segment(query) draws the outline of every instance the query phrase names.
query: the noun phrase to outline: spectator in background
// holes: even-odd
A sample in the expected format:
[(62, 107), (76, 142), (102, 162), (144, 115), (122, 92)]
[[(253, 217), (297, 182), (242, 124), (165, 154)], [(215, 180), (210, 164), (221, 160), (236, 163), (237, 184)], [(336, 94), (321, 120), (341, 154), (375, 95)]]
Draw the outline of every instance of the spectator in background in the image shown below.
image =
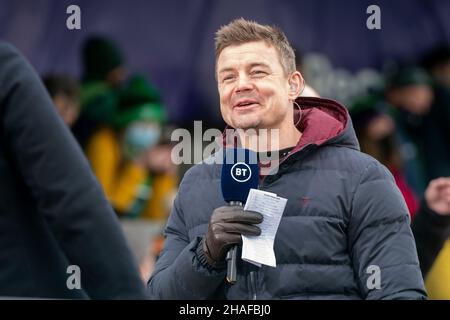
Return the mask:
[(395, 130), (395, 123), (391, 116), (382, 111), (382, 105), (378, 106), (377, 98), (370, 96), (366, 96), (356, 101), (351, 109), (351, 114), (356, 134), (360, 143), (361, 151), (370, 155), (378, 160), (389, 169), (393, 176), (397, 185), (401, 192), (406, 202), (411, 218), (413, 218), (418, 206), (418, 200), (417, 196), (406, 180), (404, 169), (404, 161), (399, 146)]
[(172, 200), (176, 191), (177, 180), (176, 169), (171, 160), (171, 146), (166, 143), (160, 143), (162, 128), (166, 120), (166, 114), (157, 91), (141, 76), (134, 76), (125, 87), (119, 98), (119, 104), (113, 121), (114, 125), (104, 125), (96, 132), (87, 145), (86, 152), (93, 168), (114, 208), (122, 217), (137, 217), (160, 220), (165, 220), (170, 210)]
[(69, 128), (74, 124), (78, 117), (80, 109), (79, 94), (79, 86), (76, 80), (64, 75), (48, 75), (43, 77), (44, 84), (51, 97), (56, 108), (60, 116)]
[(424, 70), (416, 67), (403, 67), (388, 77), (384, 95), (385, 100), (391, 108), (388, 109), (395, 120), (401, 148), (405, 161), (406, 176), (409, 183), (418, 194), (423, 194), (425, 187), (430, 180), (442, 176), (450, 176), (450, 147), (448, 143), (450, 136), (450, 108), (436, 104), (431, 79)]
[(422, 273), (426, 283), (427, 291), (431, 299), (450, 299), (450, 241), (446, 241), (450, 234), (450, 178), (441, 178), (431, 181), (426, 189), (423, 199), (419, 202), (417, 197), (407, 183), (402, 172), (403, 162), (395, 134), (395, 124), (390, 116), (378, 108), (372, 96), (357, 101), (352, 108), (352, 117), (356, 133), (360, 142), (361, 150), (371, 155), (388, 167), (393, 175), (397, 185), (404, 197), (412, 218), (412, 228), (415, 238)]
[(176, 168), (171, 160), (171, 145), (161, 137), (166, 118), (166, 113), (158, 93), (142, 76), (134, 76), (125, 86), (119, 97), (119, 101), (115, 116), (110, 125), (104, 124), (97, 130), (88, 143), (86, 149), (87, 156), (95, 173), (100, 181), (112, 205), (121, 218), (137, 218), (144, 219), (137, 225), (128, 220), (122, 222), (128, 238), (132, 244), (133, 249), (138, 256), (142, 279), (147, 280), (153, 268), (154, 260), (158, 253), (152, 241), (160, 242), (161, 236), (152, 239), (149, 223), (164, 224), (169, 213), (176, 193), (178, 180)]
[(422, 61), (422, 65), (429, 73), (432, 77), (435, 83), (435, 86), (439, 89), (443, 89), (450, 90), (450, 45), (440, 45), (432, 49), (424, 55)]
[(88, 141), (101, 126), (111, 124), (117, 107), (119, 91), (126, 77), (125, 61), (122, 53), (115, 43), (105, 37), (99, 36), (94, 36), (87, 39), (83, 47), (82, 53), (83, 67), (83, 75), (81, 91), (81, 114), (73, 129), (74, 134), (82, 147), (85, 148)]
[(422, 273), (424, 277), (427, 290), (430, 299), (450, 299), (450, 198), (450, 178), (439, 178), (431, 181), (427, 188), (422, 202), (414, 220), (412, 222), (412, 228), (416, 242), (417, 249)]

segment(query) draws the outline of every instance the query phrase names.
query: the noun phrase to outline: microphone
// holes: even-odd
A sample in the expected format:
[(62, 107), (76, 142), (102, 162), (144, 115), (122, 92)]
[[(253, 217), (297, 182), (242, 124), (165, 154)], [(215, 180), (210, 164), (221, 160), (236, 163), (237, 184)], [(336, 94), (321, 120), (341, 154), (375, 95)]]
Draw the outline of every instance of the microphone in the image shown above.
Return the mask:
[[(251, 188), (257, 188), (259, 181), (259, 168), (257, 160), (257, 154), (251, 150), (240, 148), (229, 148), (224, 150), (224, 158), (221, 175), (221, 189), (224, 200), (231, 205), (244, 206)], [(227, 263), (227, 274), (226, 278), (229, 283), (232, 284), (236, 282), (236, 272), (237, 246), (233, 246), (228, 252), (226, 257)]]

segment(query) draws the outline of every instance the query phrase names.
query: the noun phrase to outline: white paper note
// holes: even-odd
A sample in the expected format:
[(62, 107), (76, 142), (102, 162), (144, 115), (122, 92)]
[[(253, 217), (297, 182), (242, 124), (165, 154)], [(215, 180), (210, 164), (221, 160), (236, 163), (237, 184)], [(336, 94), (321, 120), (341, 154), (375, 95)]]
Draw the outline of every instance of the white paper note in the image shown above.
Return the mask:
[(242, 236), (243, 240), (242, 259), (258, 266), (265, 265), (276, 267), (276, 260), (273, 247), (276, 234), (281, 218), (287, 202), (287, 199), (279, 197), (276, 194), (256, 189), (251, 189), (245, 205), (244, 210), (256, 211), (262, 214), (264, 218), (263, 222), (257, 226), (261, 229), (261, 236)]

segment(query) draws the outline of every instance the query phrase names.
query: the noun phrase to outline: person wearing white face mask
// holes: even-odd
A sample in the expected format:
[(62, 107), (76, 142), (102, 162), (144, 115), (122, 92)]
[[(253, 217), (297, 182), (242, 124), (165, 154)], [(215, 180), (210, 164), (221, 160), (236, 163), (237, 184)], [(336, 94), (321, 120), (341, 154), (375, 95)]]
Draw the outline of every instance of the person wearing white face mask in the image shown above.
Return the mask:
[(159, 124), (154, 122), (141, 121), (137, 121), (132, 123), (126, 128), (122, 142), (124, 154), (128, 157), (132, 159), (139, 155), (142, 152), (156, 145), (160, 139), (161, 133), (161, 128)]
[(106, 194), (115, 210), (121, 217), (145, 218), (156, 220), (164, 220), (170, 208), (166, 208), (165, 197), (175, 192), (177, 182), (175, 169), (170, 160), (170, 146), (159, 143), (161, 137), (162, 127), (166, 119), (165, 111), (156, 92), (142, 76), (134, 76), (121, 93), (113, 127), (106, 127), (100, 130), (91, 140), (86, 149), (87, 156), (91, 163), (93, 170), (102, 184)]

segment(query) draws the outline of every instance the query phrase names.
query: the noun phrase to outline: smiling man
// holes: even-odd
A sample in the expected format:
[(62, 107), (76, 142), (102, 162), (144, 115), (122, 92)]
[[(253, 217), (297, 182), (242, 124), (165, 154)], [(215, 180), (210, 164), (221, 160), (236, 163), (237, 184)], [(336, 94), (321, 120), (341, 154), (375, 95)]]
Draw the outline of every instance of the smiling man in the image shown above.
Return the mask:
[(264, 266), (260, 268), (239, 259), (237, 267), (237, 282), (232, 285), (225, 282), (226, 268), (225, 260), (228, 249), (241, 242), (241, 235), (260, 235), (258, 225), (262, 220), (260, 213), (244, 211), (241, 207), (227, 206), (220, 193), (220, 179), (221, 165), (208, 159), (192, 168), (185, 174), (165, 231), (166, 239), (164, 247), (148, 286), (149, 295), (153, 298), (172, 299), (422, 299), (426, 297), (406, 205), (389, 172), (377, 161), (361, 152), (346, 108), (334, 101), (325, 99), (300, 97), (304, 83), (302, 76), (295, 68), (295, 55), (285, 35), (277, 28), (239, 19), (221, 28), (216, 34), (216, 75), (223, 119), (231, 127), (238, 130), (240, 145), (249, 148), (249, 134), (261, 141), (268, 139), (265, 132), (277, 132), (278, 142), (269, 144), (268, 150), (279, 156), (279, 166), (260, 179), (259, 189), (271, 192), (288, 199), (274, 243), (277, 264), (275, 268)]

